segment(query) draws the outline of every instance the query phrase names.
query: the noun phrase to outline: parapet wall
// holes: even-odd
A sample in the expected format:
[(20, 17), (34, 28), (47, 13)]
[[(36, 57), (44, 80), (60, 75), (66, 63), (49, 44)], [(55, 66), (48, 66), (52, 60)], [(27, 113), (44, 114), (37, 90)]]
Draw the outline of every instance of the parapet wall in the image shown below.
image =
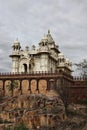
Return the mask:
[(0, 84), (1, 90), (3, 90), (5, 95), (7, 89), (6, 85), (7, 85), (9, 81), (10, 83), (13, 82), (15, 80), (17, 80), (19, 85), (18, 87), (18, 91), (21, 91), (19, 92), (24, 93), (24, 92), (26, 88), (26, 93), (32, 93), (33, 88), (36, 92), (36, 93), (38, 92), (39, 94), (41, 89), (45, 89), (45, 91), (52, 89), (56, 89), (59, 85), (59, 87), (62, 86), (71, 86), (73, 81), (71, 75), (67, 75), (62, 72), (55, 73), (43, 72), (38, 72), (34, 73), (30, 73), (32, 74), (25, 73), (27, 74), (23, 73), (22, 74), (16, 73), (18, 74), (10, 73), (5, 74), (7, 73), (0, 74), (0, 79), (1, 85)]
[(55, 90), (56, 90), (57, 87), (67, 87), (69, 88), (69, 92), (71, 96), (69, 98), (72, 102), (77, 101), (83, 99), (87, 99), (86, 88), (87, 90), (86, 78), (84, 77), (72, 77), (72, 76), (65, 73), (61, 71), (60, 72), (54, 73), (44, 72), (28, 73), (0, 73), (0, 93), (1, 93), (6, 96), (6, 95), (10, 95), (10, 93), (7, 87), (8, 83), (10, 82), (10, 83), (14, 81), (15, 80), (19, 81), (18, 82), (18, 88), (15, 89), (13, 95), (14, 93), (14, 97), (15, 95), (24, 94), (29, 94), (33, 93), (35, 94), (39, 93), (44, 94), (48, 93), (46, 92), (52, 89)]

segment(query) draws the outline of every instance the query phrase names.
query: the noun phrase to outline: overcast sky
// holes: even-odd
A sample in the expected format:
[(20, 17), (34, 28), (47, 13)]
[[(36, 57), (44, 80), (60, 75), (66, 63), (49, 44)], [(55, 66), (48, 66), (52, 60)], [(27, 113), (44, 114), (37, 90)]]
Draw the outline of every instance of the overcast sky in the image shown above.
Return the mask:
[(37, 46), (43, 35), (47, 33), (48, 29), (50, 29), (52, 35), (55, 41), (59, 46), (61, 52), (63, 52), (66, 57), (70, 58), (73, 63), (78, 62), (83, 59), (87, 57), (87, 0), (0, 0), (0, 72), (11, 72), (11, 58), (10, 60), (9, 56), (11, 53), (11, 47), (14, 41), (18, 38), (21, 44), (21, 45), (23, 49), (26, 45), (30, 46), (34, 44)]

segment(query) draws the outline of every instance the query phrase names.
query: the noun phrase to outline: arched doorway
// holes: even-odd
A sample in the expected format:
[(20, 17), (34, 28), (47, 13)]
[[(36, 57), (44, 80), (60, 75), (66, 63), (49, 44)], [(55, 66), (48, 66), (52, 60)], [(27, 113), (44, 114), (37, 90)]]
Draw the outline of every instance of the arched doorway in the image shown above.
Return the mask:
[(29, 84), (28, 80), (22, 80), (22, 94), (25, 94), (26, 93), (27, 95), (28, 91), (28, 84)]
[(40, 79), (39, 82), (39, 92), (43, 94), (47, 93), (46, 92), (47, 86), (47, 81), (44, 79)]
[(33, 79), (31, 81), (31, 85), (30, 83), (31, 87), (31, 91), (33, 94), (37, 93), (36, 88), (37, 90), (37, 80)]
[(27, 64), (23, 64), (24, 66), (24, 73), (27, 73)]

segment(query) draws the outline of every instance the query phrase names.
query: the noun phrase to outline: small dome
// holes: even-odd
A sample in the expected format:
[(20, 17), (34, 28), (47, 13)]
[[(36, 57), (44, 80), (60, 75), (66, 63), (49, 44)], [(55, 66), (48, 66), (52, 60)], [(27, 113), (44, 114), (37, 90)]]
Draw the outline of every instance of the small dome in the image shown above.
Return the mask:
[(29, 47), (27, 45), (25, 48), (26, 51), (29, 51)]
[(32, 45), (32, 50), (35, 50), (36, 48), (36, 46), (34, 45)]
[(69, 68), (70, 69), (72, 70), (72, 63), (67, 57), (65, 61), (66, 64)]
[[(50, 33), (50, 30), (48, 30), (48, 34), (46, 35), (44, 35), (44, 36), (41, 40), (39, 44), (40, 45), (44, 44), (43, 43), (54, 44), (55, 43)], [(47, 45), (48, 44), (46, 44), (46, 45)]]
[(12, 47), (15, 49), (16, 47), (16, 49), (20, 49), (21, 48), (20, 43), (17, 38), (16, 41), (14, 43)]
[(44, 46), (47, 45), (48, 41), (47, 36), (44, 35), (44, 36), (41, 40), (39, 44), (40, 46)]
[(20, 43), (17, 38), (16, 41), (15, 40), (14, 45), (20, 45)]
[(66, 59), (66, 63), (70, 63), (70, 61), (67, 57)]
[(60, 58), (64, 58), (64, 54), (63, 53), (59, 53), (58, 56)]
[(47, 36), (43, 35), (45, 36), (41, 39), (41, 42), (48, 42)]

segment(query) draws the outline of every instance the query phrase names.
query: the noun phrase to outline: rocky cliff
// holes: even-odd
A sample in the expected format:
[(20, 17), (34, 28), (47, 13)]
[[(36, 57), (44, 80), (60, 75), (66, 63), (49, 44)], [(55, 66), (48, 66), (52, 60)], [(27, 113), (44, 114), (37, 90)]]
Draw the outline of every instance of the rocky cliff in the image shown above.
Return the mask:
[(35, 129), (44, 130), (48, 129), (57, 130), (87, 130), (87, 106), (75, 104), (69, 104), (68, 109), (68, 114), (66, 117), (65, 109), (64, 105), (59, 95), (57, 94), (52, 90), (44, 94), (30, 94), (26, 95), (26, 94), (10, 97), (11, 96), (4, 97), (0, 102), (0, 118), (1, 122), (0, 126), (0, 130), (4, 130), (3, 126), (8, 126), (12, 127), (15, 125), (21, 123), (19, 122), (24, 122), (28, 128)]

